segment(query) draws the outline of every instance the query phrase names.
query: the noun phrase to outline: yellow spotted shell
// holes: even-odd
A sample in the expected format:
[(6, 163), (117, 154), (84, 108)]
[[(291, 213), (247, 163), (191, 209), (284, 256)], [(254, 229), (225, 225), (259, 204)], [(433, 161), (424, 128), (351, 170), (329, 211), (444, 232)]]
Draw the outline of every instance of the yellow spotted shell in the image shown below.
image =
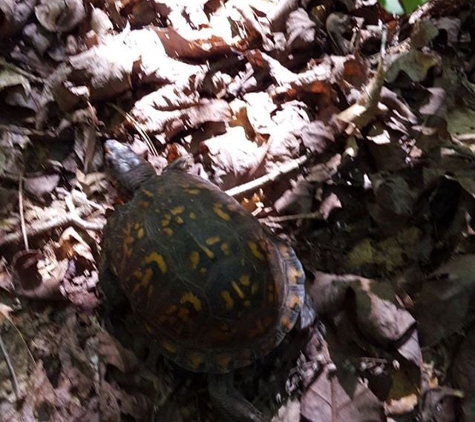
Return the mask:
[(304, 271), (293, 250), (267, 230), (237, 202), (212, 184), (198, 177), (176, 169), (169, 169), (160, 176), (152, 176), (136, 189), (132, 200), (116, 209), (104, 229), (103, 253), (107, 271), (111, 273), (130, 303), (140, 323), (164, 355), (186, 369), (196, 372), (224, 373), (246, 365), (272, 351), (295, 324), (304, 302)]

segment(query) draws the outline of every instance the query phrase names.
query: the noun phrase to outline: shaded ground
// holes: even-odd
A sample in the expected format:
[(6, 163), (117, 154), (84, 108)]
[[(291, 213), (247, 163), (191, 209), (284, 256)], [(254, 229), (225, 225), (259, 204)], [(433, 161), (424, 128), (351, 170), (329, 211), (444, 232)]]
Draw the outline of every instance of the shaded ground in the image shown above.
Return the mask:
[(474, 215), (475, 173), (475, 13), (470, 1), (433, 1), (407, 18), (394, 19), (371, 1), (281, 1), (278, 5), (263, 1), (134, 1), (29, 0), (0, 2), (0, 203), (0, 421), (220, 421), (209, 400), (204, 376), (188, 374), (162, 360), (136, 332), (130, 317), (114, 331), (120, 342), (105, 330), (98, 283), (101, 229), (117, 197), (103, 169), (102, 141), (113, 138), (130, 144), (159, 170), (179, 156), (193, 156), (193, 172), (212, 181), (239, 199), (265, 224), (292, 242), (308, 273), (308, 289), (320, 318), (308, 333), (293, 333), (268, 358), (235, 374), (238, 388), (276, 421), (433, 421), (475, 421), (474, 313), (475, 275)]

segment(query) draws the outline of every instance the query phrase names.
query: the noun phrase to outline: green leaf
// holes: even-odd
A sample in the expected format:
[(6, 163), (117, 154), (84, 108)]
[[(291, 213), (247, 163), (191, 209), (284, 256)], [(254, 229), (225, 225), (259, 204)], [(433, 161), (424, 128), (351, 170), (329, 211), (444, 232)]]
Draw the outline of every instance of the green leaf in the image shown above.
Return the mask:
[(404, 11), (399, 2), (399, 0), (378, 0), (379, 2), (385, 10), (392, 14), (396, 14), (399, 15), (404, 14)]
[(378, 0), (382, 7), (390, 13), (400, 15), (406, 13), (410, 13), (414, 11), (418, 7), (422, 5), (429, 0)]
[(418, 7), (422, 5), (428, 1), (429, 0), (402, 0), (402, 2), (404, 9), (406, 13), (411, 13)]

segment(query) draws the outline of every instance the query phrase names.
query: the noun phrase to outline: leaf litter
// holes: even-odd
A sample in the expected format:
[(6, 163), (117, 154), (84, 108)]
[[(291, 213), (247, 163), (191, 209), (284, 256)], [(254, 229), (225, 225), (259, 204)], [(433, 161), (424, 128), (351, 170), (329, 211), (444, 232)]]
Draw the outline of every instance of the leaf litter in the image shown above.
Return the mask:
[(130, 144), (159, 170), (179, 156), (194, 157), (191, 170), (231, 193), (275, 231), (291, 241), (306, 268), (308, 291), (320, 318), (308, 332), (290, 334), (276, 351), (251, 367), (238, 371), (237, 387), (277, 421), (406, 421), (471, 422), (475, 417), (473, 351), (475, 252), (473, 243), (475, 111), (474, 32), (475, 11), (469, 1), (432, 0), (408, 17), (397, 18), (389, 15), (373, 1), (195, 1), (70, 1), (8, 1), (0, 5), (0, 39), (3, 43), (0, 76), (0, 257), (0, 421), (149, 420), (152, 414), (164, 421), (219, 421), (209, 401), (203, 376), (182, 373), (149, 349), (129, 316), (121, 322), (116, 339), (108, 332), (98, 287), (101, 229), (117, 198), (104, 171), (101, 142), (112, 137)]

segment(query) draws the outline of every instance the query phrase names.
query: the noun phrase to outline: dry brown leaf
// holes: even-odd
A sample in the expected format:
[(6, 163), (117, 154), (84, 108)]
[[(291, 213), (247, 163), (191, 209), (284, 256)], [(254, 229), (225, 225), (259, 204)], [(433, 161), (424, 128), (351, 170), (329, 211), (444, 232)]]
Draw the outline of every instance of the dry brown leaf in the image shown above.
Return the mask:
[(463, 392), (444, 386), (425, 391), (421, 398), (421, 401), (419, 409), (419, 420), (422, 422), (438, 421), (445, 422), (467, 422), (473, 418), (463, 419), (465, 418), (460, 419), (458, 400), (463, 397)]
[(92, 263), (95, 261), (92, 254), (91, 248), (82, 238), (73, 227), (69, 227), (64, 230), (59, 239), (59, 247), (57, 251), (57, 255), (59, 259), (78, 259), (78, 257)]
[(279, 198), (274, 202), (273, 206), (277, 213), (281, 215), (300, 214), (308, 213), (312, 210), (312, 206), (314, 201), (314, 192), (313, 185), (306, 181), (303, 177), (299, 177), (296, 181), (292, 181), (290, 188), (283, 192), (280, 198)]
[(41, 362), (39, 362), (34, 369), (29, 379), (29, 393), (26, 395), (25, 400), (19, 410), (18, 417), (25, 421), (36, 419), (36, 408), (54, 409), (56, 402), (56, 398), (54, 389)]
[(414, 82), (421, 82), (426, 79), (428, 71), (435, 66), (440, 65), (440, 58), (435, 52), (424, 52), (413, 49), (399, 55), (390, 57), (391, 62), (386, 72), (386, 80), (393, 83), (399, 75), (403, 72)]
[(454, 359), (454, 363), (450, 373), (451, 380), (455, 386), (461, 390), (464, 395), (462, 403), (462, 413), (461, 422), (472, 422), (475, 418), (475, 396), (473, 393), (475, 390), (475, 362), (473, 358), (475, 351), (475, 330), (472, 326), (458, 351)]
[(472, 309), (472, 303), (475, 292), (475, 255), (460, 255), (443, 265), (424, 280), (422, 284), (422, 288), (415, 299), (414, 313), (418, 322), (420, 339), (423, 346), (433, 345), (452, 334), (456, 332), (464, 326), (473, 322), (475, 316)]
[(38, 201), (43, 202), (48, 201), (51, 197), (52, 192), (56, 189), (60, 181), (60, 174), (43, 174), (35, 177), (29, 177), (24, 179), (24, 188), (28, 195)]
[(204, 77), (207, 67), (206, 65), (193, 65), (169, 58), (164, 55), (156, 54), (145, 54), (136, 60), (134, 64), (133, 80), (138, 84), (154, 84), (159, 85), (174, 84), (175, 91), (195, 88)]
[(301, 413), (309, 422), (325, 422), (336, 420), (339, 422), (381, 422), (386, 421), (382, 404), (370, 390), (353, 374), (348, 371), (341, 370), (331, 373), (327, 367), (310, 386), (303, 395), (301, 401)]
[(355, 130), (359, 131), (375, 118), (378, 111), (378, 107), (384, 82), (385, 73), (382, 59), (380, 59), (376, 73), (363, 90), (364, 95), (361, 96), (356, 103), (339, 113), (336, 118), (341, 121), (349, 124), (346, 132), (350, 134)]
[[(397, 302), (394, 291), (388, 283), (374, 281), (361, 278), (351, 286), (356, 296), (356, 308), (357, 322), (358, 326), (365, 336), (372, 341), (385, 347), (395, 344), (414, 329), (416, 322), (409, 312), (397, 306)], [(422, 358), (418, 348), (418, 356), (415, 363), (422, 364)]]
[(250, 128), (256, 134), (264, 137), (270, 135), (276, 128), (276, 123), (272, 118), (278, 106), (273, 102), (268, 94), (263, 92), (257, 92), (255, 93), (247, 93), (243, 98), (246, 104), (245, 111)]
[(86, 12), (82, 0), (43, 0), (35, 8), (35, 13), (36, 17), (43, 27), (49, 31), (55, 33), (67, 33), (74, 29), (86, 16)]
[(68, 62), (60, 65), (48, 82), (51, 91), (54, 99), (62, 110), (69, 111), (87, 100), (99, 101), (115, 97), (132, 88), (132, 74), (134, 64), (143, 56), (148, 56), (149, 51), (153, 50), (156, 57), (164, 57), (164, 50), (160, 40), (152, 30), (136, 30), (119, 37), (110, 36), (105, 39), (104, 43), (77, 55), (69, 57)]
[(106, 331), (101, 331), (98, 337), (99, 342), (98, 351), (101, 357), (101, 362), (106, 365), (112, 365), (124, 373), (128, 373), (134, 370), (138, 364), (136, 356), (129, 350), (123, 348), (121, 344)]
[(7, 0), (0, 3), (0, 12), (1, 16), (0, 25), (0, 38), (1, 40), (14, 35), (18, 32), (21, 31), (31, 15), (34, 11), (34, 7), (38, 0), (27, 0), (19, 2), (15, 0)]
[(427, 45), (437, 36), (439, 31), (435, 25), (429, 20), (420, 20), (415, 22), (414, 26), (411, 33), (411, 44), (412, 48), (417, 49), (423, 48)]
[(312, 298), (316, 308), (323, 314), (329, 313), (334, 314), (338, 312), (352, 312), (348, 307), (348, 296), (351, 292), (354, 299), (354, 310), (356, 318), (354, 322), (357, 326), (359, 331), (373, 344), (377, 344), (385, 348), (396, 347), (403, 356), (409, 361), (420, 367), (422, 363), (422, 357), (417, 337), (414, 333), (416, 321), (406, 310), (398, 306), (395, 292), (389, 283), (375, 281), (352, 275), (334, 275), (317, 272), (314, 281), (307, 292)]
[(286, 23), (287, 41), (287, 45), (290, 50), (309, 48), (316, 42), (316, 24), (309, 16), (306, 10), (302, 8), (299, 8), (290, 13)]
[(244, 132), (240, 126), (233, 128), (229, 128), (225, 134), (208, 139), (200, 144), (200, 151), (203, 155), (205, 163), (210, 163), (213, 170), (213, 181), (224, 190), (228, 189), (249, 180), (249, 176), (252, 170), (256, 168), (260, 160), (262, 153), (258, 146), (247, 139)]
[(190, 59), (204, 59), (213, 55), (220, 54), (225, 54), (231, 52), (231, 47), (218, 33), (214, 33), (212, 30), (192, 31), (184, 35), (172, 27), (164, 28), (157, 28), (153, 28), (159, 37), (169, 57), (173, 58)]
[(61, 298), (60, 289), (60, 283), (66, 271), (65, 264), (56, 262), (51, 266), (52, 263), (47, 260), (40, 250), (29, 250), (16, 253), (13, 258), (12, 266), (14, 271), (12, 276), (13, 280), (13, 293), (20, 296), (35, 299), (57, 300)]
[(187, 95), (183, 93), (180, 95), (174, 95), (171, 87), (166, 87), (144, 97), (136, 103), (131, 112), (134, 121), (140, 125), (141, 129), (150, 134), (159, 134), (166, 140), (183, 131), (198, 127), (205, 122), (224, 122), (230, 119), (230, 109), (228, 104), (225, 100), (202, 99), (196, 95)]
[(334, 134), (332, 128), (327, 125), (323, 122), (318, 120), (314, 120), (303, 127), (302, 132), (302, 141), (304, 146), (311, 152), (320, 154), (327, 150), (328, 148), (332, 146), (335, 141)]
[(31, 90), (30, 81), (23, 75), (10, 69), (2, 69), (0, 72), (0, 92), (4, 93), (10, 89), (8, 88), (15, 88), (20, 87), (22, 95), (26, 97), (29, 95)]

